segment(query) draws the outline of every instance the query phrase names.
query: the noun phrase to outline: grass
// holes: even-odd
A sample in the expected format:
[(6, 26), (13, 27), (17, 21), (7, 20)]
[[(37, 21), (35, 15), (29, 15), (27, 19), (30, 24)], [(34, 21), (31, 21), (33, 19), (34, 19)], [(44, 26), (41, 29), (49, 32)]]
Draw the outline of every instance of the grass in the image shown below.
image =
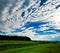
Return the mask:
[(51, 43), (45, 42), (47, 43), (41, 42), (37, 42), (29, 41), (25, 41), (11, 40), (0, 40), (0, 53), (60, 53), (60, 42), (49, 42)]

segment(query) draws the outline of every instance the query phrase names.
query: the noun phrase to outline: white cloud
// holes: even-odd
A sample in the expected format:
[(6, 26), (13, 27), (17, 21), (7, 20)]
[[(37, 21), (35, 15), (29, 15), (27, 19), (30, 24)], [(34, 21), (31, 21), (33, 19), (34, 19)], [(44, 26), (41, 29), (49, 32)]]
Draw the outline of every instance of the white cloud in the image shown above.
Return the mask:
[(36, 33), (31, 31), (33, 30), (30, 30), (26, 29), (23, 34), (28, 37), (29, 37), (33, 40), (35, 38), (34, 34)]
[(53, 39), (48, 35), (43, 35), (41, 36), (37, 36), (34, 38), (38, 41), (40, 40), (43, 41), (51, 41)]
[(9, 6), (10, 8), (11, 4), (8, 4), (4, 9), (2, 12), (2, 17), (1, 15), (2, 19), (0, 20), (4, 21), (8, 18), (9, 14), (8, 12), (9, 10)]
[(45, 30), (49, 29), (49, 28), (45, 26), (46, 27), (41, 27), (40, 29), (41, 31), (45, 31)]

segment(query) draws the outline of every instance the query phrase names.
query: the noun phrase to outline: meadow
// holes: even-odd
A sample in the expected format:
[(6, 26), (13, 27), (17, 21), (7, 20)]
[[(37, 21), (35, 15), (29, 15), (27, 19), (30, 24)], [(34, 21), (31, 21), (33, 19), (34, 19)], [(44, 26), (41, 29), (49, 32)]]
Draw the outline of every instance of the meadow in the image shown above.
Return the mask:
[(0, 53), (60, 53), (60, 42), (50, 42), (44, 41), (46, 42), (42, 41), (27, 41), (13, 40), (0, 40)]

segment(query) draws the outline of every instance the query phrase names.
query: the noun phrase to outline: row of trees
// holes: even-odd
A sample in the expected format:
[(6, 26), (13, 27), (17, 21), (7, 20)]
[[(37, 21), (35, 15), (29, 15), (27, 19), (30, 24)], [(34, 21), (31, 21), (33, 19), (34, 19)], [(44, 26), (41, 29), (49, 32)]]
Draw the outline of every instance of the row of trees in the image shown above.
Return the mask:
[(0, 35), (0, 40), (24, 40), (29, 41), (32, 40), (28, 37), (16, 36), (6, 36)]

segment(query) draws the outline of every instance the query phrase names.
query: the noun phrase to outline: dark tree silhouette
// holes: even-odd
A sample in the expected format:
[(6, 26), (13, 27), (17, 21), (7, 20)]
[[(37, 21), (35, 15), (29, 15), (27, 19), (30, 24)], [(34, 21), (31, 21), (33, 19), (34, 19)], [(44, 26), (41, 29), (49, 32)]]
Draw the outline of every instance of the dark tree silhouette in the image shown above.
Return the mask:
[(19, 40), (28, 41), (32, 40), (28, 37), (20, 36), (6, 36), (0, 35), (0, 40)]

